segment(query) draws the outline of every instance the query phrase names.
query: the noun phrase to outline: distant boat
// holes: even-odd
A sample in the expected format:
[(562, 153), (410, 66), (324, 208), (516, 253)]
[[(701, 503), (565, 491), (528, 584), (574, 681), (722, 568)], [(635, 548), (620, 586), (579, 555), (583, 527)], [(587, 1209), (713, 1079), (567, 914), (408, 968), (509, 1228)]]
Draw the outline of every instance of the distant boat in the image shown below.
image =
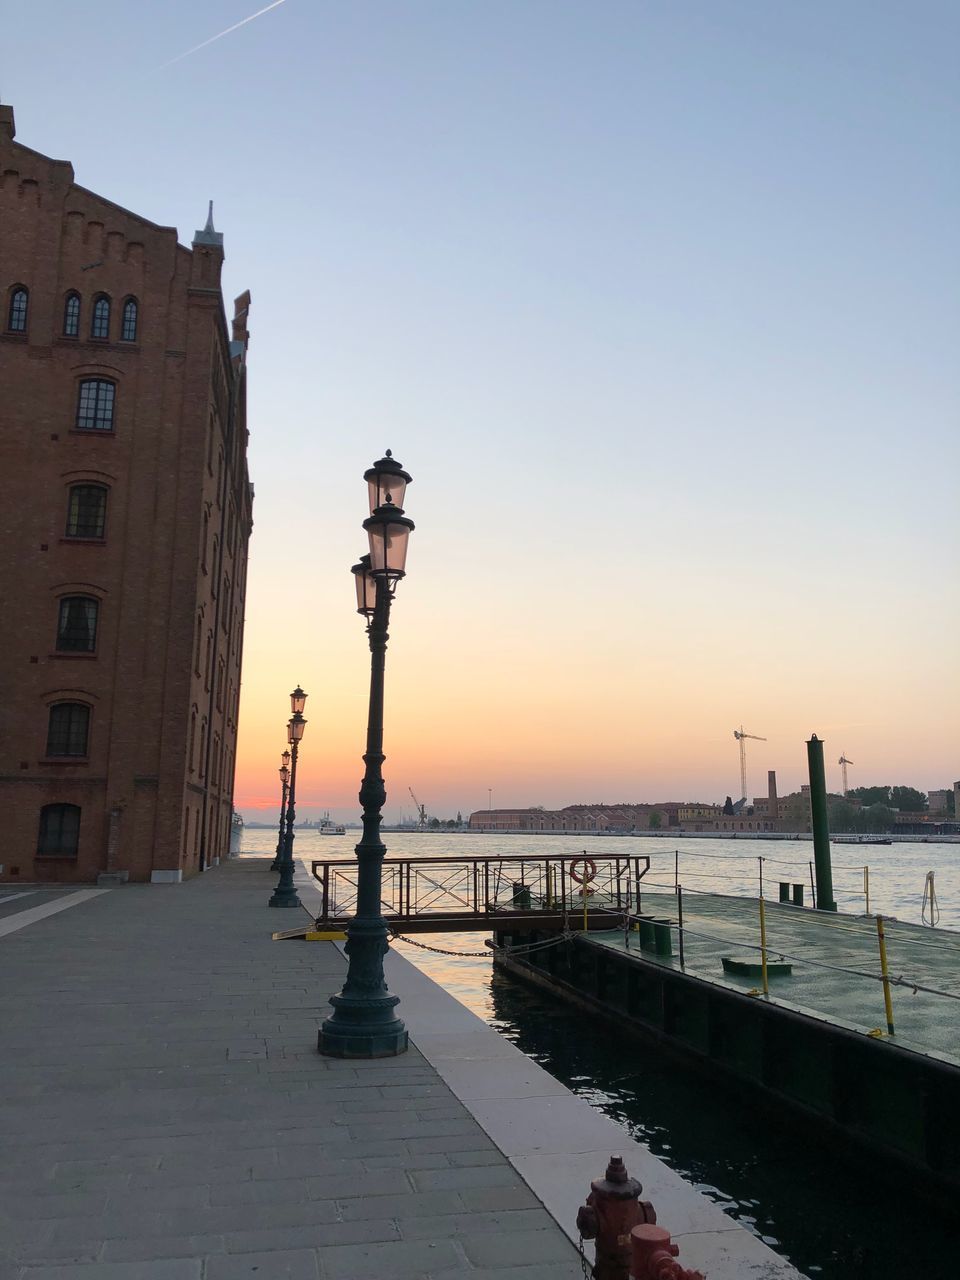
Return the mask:
[(865, 845), (863, 844), (878, 845), (891, 845), (893, 840), (889, 837), (861, 834), (857, 835), (843, 835), (831, 836), (833, 843)]
[(237, 856), (241, 853), (244, 825), (244, 821), (241, 814), (235, 809), (232, 814), (230, 833), (229, 854), (232, 858)]
[(317, 827), (318, 833), (322, 835), (346, 835), (346, 827), (332, 822), (328, 811), (318, 822)]

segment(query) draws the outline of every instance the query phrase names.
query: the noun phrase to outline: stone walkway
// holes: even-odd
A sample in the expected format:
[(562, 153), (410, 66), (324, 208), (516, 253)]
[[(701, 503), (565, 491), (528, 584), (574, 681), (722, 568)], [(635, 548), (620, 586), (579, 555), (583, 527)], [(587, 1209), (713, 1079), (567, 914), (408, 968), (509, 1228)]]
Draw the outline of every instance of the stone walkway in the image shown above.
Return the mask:
[(273, 881), (264, 859), (241, 859), (180, 886), (124, 886), (0, 937), (0, 1280), (393, 1280), (579, 1280), (583, 1275), (574, 1248), (507, 1159), (414, 1046), (400, 1059), (347, 1063), (318, 1056), (316, 1030), (343, 978), (345, 961), (332, 943), (271, 942), (270, 930), (300, 924), (300, 913), (270, 911), (266, 904)]

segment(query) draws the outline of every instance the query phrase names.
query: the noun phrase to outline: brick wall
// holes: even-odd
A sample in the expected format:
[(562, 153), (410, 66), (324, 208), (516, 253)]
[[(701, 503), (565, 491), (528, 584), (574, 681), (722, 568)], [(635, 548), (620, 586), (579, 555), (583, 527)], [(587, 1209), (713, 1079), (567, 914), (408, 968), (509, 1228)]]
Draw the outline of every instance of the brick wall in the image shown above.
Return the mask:
[[(103, 871), (127, 871), (131, 879), (186, 876), (228, 852), (248, 543), (252, 524), (243, 391), (248, 295), (239, 301), (240, 319), (230, 339), (219, 285), (223, 253), (217, 236), (199, 233), (191, 249), (178, 244), (176, 230), (155, 225), (76, 185), (72, 168), (15, 142), (11, 111), (0, 107), (0, 594), (7, 603), (8, 624), (0, 670), (0, 880), (92, 881)], [(89, 707), (89, 747), (84, 756), (47, 756), (49, 707), (63, 701)], [(97, 601), (97, 640), (93, 652), (57, 649), (60, 602), (71, 595)], [(80, 806), (76, 857), (37, 854), (41, 809), (46, 805)], [(70, 490), (80, 484), (107, 490), (104, 537), (68, 537)], [(113, 430), (77, 429), (78, 388), (83, 379), (109, 382), (115, 389)], [(19, 286), (29, 291), (26, 329), (11, 332), (10, 293)], [(90, 334), (96, 298), (110, 299), (108, 337)], [(80, 295), (79, 332), (65, 333), (66, 298)], [(123, 340), (123, 307), (129, 298), (137, 302), (136, 336)]]

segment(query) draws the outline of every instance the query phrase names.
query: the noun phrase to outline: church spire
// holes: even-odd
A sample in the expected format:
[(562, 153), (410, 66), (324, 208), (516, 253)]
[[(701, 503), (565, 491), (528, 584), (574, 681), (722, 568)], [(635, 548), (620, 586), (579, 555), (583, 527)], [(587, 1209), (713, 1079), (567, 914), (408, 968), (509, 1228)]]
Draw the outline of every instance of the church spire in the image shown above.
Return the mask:
[(193, 245), (210, 245), (222, 248), (223, 244), (223, 234), (215, 231), (213, 220), (213, 201), (210, 199), (209, 203), (207, 220), (204, 228), (195, 232)]

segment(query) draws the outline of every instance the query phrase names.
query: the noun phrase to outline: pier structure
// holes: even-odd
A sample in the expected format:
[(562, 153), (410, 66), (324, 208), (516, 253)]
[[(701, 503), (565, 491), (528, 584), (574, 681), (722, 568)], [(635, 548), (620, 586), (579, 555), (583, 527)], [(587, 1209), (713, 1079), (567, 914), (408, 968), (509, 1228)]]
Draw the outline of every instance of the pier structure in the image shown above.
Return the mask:
[[(850, 1145), (881, 1151), (930, 1184), (933, 1193), (955, 1194), (960, 1182), (960, 992), (960, 936), (872, 916), (838, 915), (833, 900), (829, 859), (817, 870), (814, 902), (827, 890), (827, 910), (806, 908), (804, 883), (766, 883), (766, 894), (779, 893), (780, 902), (765, 900), (762, 858), (758, 897), (737, 897), (648, 881), (649, 858), (595, 852), (532, 858), (392, 859), (384, 863), (381, 910), (393, 934), (493, 929), (494, 962), (612, 1021), (699, 1061), (713, 1076), (746, 1089), (774, 1109), (814, 1121), (822, 1133), (842, 1131)], [(354, 909), (356, 869), (346, 861), (314, 862), (311, 867), (319, 909), (315, 929), (334, 928)]]
[[(575, 1215), (586, 1191), (614, 1153), (620, 1154), (680, 1246), (684, 1264), (709, 1270), (710, 1280), (740, 1280), (748, 1273), (774, 1280), (799, 1280), (796, 1270), (685, 1183), (616, 1124), (573, 1094), (393, 951), (386, 956), (387, 980), (400, 1001), (411, 1042), (407, 1055), (389, 1059), (345, 1060), (318, 1055), (315, 1032), (346, 972), (346, 959), (335, 943), (273, 942), (265, 891), (271, 882), (268, 858), (239, 857), (179, 886), (129, 885), (107, 889), (31, 886), (0, 896), (0, 1020), (4, 1029), (0, 1058), (0, 1276), (5, 1280), (233, 1280), (255, 1274), (299, 1280), (582, 1280)], [(320, 898), (314, 880), (298, 866), (297, 889), (312, 914)]]
[(960, 936), (890, 919), (840, 915), (777, 902), (761, 900), (675, 891), (644, 888), (637, 914), (622, 916), (613, 929), (553, 935), (558, 945), (537, 947), (549, 937), (546, 931), (497, 931), (494, 961), (513, 973), (700, 1064), (711, 1075), (776, 1112), (812, 1124), (826, 1139), (841, 1133), (847, 1145), (882, 1154), (948, 1201), (960, 1186)]

